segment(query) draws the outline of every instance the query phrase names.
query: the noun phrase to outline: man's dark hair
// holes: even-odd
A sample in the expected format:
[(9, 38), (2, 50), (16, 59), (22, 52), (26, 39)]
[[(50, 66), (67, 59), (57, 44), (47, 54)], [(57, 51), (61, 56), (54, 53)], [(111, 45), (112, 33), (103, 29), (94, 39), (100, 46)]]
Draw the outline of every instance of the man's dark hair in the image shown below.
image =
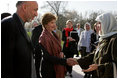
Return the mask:
[(19, 1), (16, 3), (16, 7), (20, 5), (26, 1)]

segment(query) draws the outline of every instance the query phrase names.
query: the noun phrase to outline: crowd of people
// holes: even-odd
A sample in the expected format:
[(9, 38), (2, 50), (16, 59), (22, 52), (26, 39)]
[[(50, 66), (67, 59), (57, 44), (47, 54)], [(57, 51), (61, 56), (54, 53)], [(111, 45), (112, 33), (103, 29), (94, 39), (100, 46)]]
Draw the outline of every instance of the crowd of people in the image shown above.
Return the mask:
[[(46, 13), (42, 16), (41, 21), (41, 25), (37, 26), (33, 29), (31, 39), (29, 37), (25, 29), (24, 24), (27, 22), (31, 22), (34, 18), (34, 17), (38, 15), (37, 11), (38, 9), (38, 5), (36, 1), (19, 1), (16, 3), (17, 11), (13, 15), (6, 13), (8, 14), (0, 15), (2, 16), (1, 21), (1, 77), (4, 78), (35, 78), (33, 77), (42, 78), (65, 78), (66, 74), (73, 78), (72, 71), (72, 69), (74, 65), (79, 65), (84, 73), (85, 73), (84, 78), (116, 78), (117, 76), (117, 22), (115, 17), (110, 13), (104, 13), (96, 17), (96, 22), (93, 27), (93, 31), (91, 28), (91, 24), (89, 22), (85, 22), (83, 30), (81, 27), (81, 23), (77, 23), (76, 25), (77, 29), (73, 27), (73, 21), (69, 20), (67, 20), (65, 24), (66, 26), (63, 30), (62, 32), (56, 28), (60, 27), (56, 25), (57, 16), (51, 13)], [(80, 59), (73, 58), (75, 54), (78, 58), (80, 55)], [(64, 41), (63, 46), (61, 46), (61, 41)]]

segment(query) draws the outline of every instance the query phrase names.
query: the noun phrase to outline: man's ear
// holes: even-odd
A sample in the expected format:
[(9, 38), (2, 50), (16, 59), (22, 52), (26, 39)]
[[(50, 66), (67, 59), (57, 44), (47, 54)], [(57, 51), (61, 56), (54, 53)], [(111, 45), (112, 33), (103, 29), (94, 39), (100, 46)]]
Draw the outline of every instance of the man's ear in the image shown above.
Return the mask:
[(22, 6), (23, 11), (26, 12), (27, 8), (27, 6), (28, 5), (24, 4)]

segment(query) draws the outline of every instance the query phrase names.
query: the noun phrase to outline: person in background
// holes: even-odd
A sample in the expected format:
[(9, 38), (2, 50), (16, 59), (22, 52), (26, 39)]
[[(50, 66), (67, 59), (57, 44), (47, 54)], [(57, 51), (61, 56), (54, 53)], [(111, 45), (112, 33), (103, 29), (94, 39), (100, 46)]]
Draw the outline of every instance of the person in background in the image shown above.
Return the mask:
[[(76, 26), (78, 28), (76, 28), (78, 35), (80, 41), (80, 36), (82, 31), (83, 31), (85, 30), (80, 27), (81, 26), (80, 23), (77, 23)], [(77, 47), (78, 51), (80, 50), (80, 46)]]
[[(80, 50), (79, 50), (81, 54), (81, 57), (83, 57), (90, 53), (91, 51), (91, 44), (90, 46), (91, 40), (91, 34), (94, 32), (91, 30), (91, 26), (90, 23), (86, 22), (84, 26), (84, 28), (85, 30), (81, 32), (80, 41), (79, 39), (78, 47), (80, 47)], [(89, 78), (90, 74), (89, 76), (89, 73), (85, 73), (84, 79), (85, 78)]]
[(56, 33), (60, 40), (62, 40), (62, 32), (56, 28), (58, 27), (56, 24), (54, 31)]
[(35, 76), (35, 75), (33, 71), (34, 69), (31, 68), (34, 68), (33, 55), (33, 48), (31, 42), (31, 41), (28, 36), (25, 29), (24, 28), (24, 24), (33, 20), (35, 16), (37, 16), (38, 5), (36, 1), (18, 1), (16, 4), (17, 9), (16, 13), (13, 14), (13, 16), (6, 19), (2, 20), (1, 25), (1, 77), (4, 78), (30, 78)]
[[(74, 54), (77, 54), (78, 55), (77, 47), (77, 43), (79, 39), (77, 33), (76, 36), (73, 36), (77, 38), (75, 39), (71, 37), (71, 32), (74, 31), (76, 32), (77, 31), (73, 29), (73, 25), (71, 20), (67, 20), (66, 25), (66, 29), (65, 27), (62, 33), (62, 39), (64, 42), (63, 47), (63, 51), (66, 58), (73, 58)], [(69, 76), (72, 77), (72, 66), (67, 66), (69, 65), (66, 66), (67, 70), (67, 75), (69, 72)]]
[(100, 38), (99, 43), (96, 50), (88, 55), (79, 59), (77, 59), (78, 63), (83, 70), (81, 71), (86, 72), (92, 72), (91, 74), (92, 76), (90, 77), (97, 78), (117, 78), (117, 22), (114, 16), (110, 13), (104, 13), (100, 15), (96, 18), (97, 24), (98, 25), (100, 26), (100, 34), (99, 32)]
[(39, 38), (43, 30), (42, 25), (41, 25), (34, 27), (34, 28), (32, 32), (32, 38), (31, 36), (32, 43), (34, 50), (34, 56), (35, 62), (36, 74), (38, 78), (40, 78), (40, 74), (38, 73), (40, 73), (39, 68), (40, 68), (41, 54), (41, 50), (39, 49), (41, 49), (39, 45)]
[(78, 45), (80, 48), (81, 57), (83, 57), (90, 53), (91, 48), (90, 44), (91, 40), (91, 35), (93, 32), (93, 30), (91, 30), (91, 26), (90, 23), (86, 22), (84, 26), (84, 28), (85, 30), (81, 32), (80, 39)]
[(91, 52), (95, 49), (96, 49), (97, 46), (99, 41), (99, 31), (100, 29), (98, 24), (96, 22), (94, 25), (94, 30), (93, 28), (94, 31), (91, 35)]
[(80, 23), (77, 23), (76, 26), (77, 28), (76, 29), (78, 33), (79, 38), (81, 34), (81, 32), (84, 30), (79, 26), (81, 26)]
[(9, 16), (11, 16), (11, 14), (9, 13), (2, 13), (1, 16), (1, 20)]
[(43, 27), (43, 30), (41, 35), (39, 39), (39, 43), (41, 50), (42, 54), (41, 63), (40, 69), (41, 73), (40, 74), (42, 78), (64, 78), (65, 76), (65, 74), (66, 70), (65, 65), (74, 65), (78, 63), (71, 58), (65, 59), (63, 53), (62, 51), (61, 53), (61, 47), (60, 40), (56, 33), (54, 32), (53, 31), (56, 25), (56, 23), (57, 17), (51, 13), (45, 13), (42, 17), (41, 23)]

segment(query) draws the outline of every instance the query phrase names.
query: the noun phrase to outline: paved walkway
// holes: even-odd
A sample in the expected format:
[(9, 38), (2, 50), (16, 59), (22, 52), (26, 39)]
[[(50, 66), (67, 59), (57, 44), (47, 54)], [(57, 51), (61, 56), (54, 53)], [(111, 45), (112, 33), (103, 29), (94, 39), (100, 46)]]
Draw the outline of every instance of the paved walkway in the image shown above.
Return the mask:
[[(83, 78), (84, 74), (82, 71), (82, 70), (79, 65), (75, 65), (74, 67), (73, 65), (73, 71), (72, 72), (73, 78)], [(36, 74), (34, 70), (34, 65), (32, 65), (33, 72), (32, 77), (35, 78), (36, 78)], [(70, 76), (66, 76), (65, 78), (70, 78)], [(75, 58), (79, 59), (78, 58), (81, 56), (77, 57), (73, 57)]]
[[(73, 65), (73, 71), (72, 72), (73, 78), (83, 78), (84, 74), (82, 71), (82, 70), (79, 65), (75, 65), (74, 67)], [(70, 76), (66, 76), (66, 78), (70, 78)], [(80, 56), (79, 57), (75, 57), (75, 56), (73, 57), (78, 59)]]

